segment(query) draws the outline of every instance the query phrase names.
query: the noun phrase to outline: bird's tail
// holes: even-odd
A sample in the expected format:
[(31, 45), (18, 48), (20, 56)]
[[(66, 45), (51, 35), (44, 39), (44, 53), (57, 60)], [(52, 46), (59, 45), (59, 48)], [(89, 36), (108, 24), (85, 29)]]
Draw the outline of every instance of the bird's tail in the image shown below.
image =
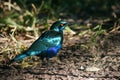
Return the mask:
[(20, 60), (28, 56), (26, 53), (26, 52), (23, 53), (17, 56), (9, 62), (9, 65), (16, 61)]
[(38, 51), (34, 52), (36, 51), (32, 51), (30, 52), (26, 51), (21, 54), (17, 56), (8, 63), (9, 65), (16, 61), (20, 60), (28, 56), (31, 56), (38, 55), (42, 52), (40, 51)]

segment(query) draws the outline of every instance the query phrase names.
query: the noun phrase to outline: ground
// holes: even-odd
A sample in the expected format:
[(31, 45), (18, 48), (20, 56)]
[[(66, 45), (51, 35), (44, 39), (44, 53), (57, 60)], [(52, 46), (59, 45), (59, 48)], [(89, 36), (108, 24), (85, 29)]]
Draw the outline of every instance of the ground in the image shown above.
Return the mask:
[[(90, 41), (90, 35), (88, 35), (89, 31), (86, 35), (83, 36), (71, 34), (65, 31), (64, 38), (64, 42), (63, 47), (60, 51), (58, 55), (45, 64), (42, 63), (39, 59), (35, 59), (36, 57), (31, 60), (29, 59), (24, 62), (25, 61), (16, 62), (9, 66), (8, 67), (7, 62), (3, 61), (1, 61), (0, 66), (0, 80), (120, 80), (120, 36), (120, 32), (112, 32), (103, 36), (98, 36), (100, 37), (96, 39), (98, 44), (97, 47), (93, 44)], [(5, 42), (4, 41), (0, 41), (1, 45), (3, 46)], [(2, 36), (1, 39), (3, 39)], [(79, 31), (81, 30), (76, 30)], [(32, 42), (34, 41), (33, 39)]]
[[(53, 0), (44, 1), (46, 0), (22, 0), (24, 1), (16, 0), (0, 0), (0, 80), (120, 80), (120, 4), (119, 0), (112, 1), (102, 0), (101, 1), (97, 0), (60, 0), (57, 1)], [(8, 64), (10, 60), (14, 58), (16, 55), (20, 54), (30, 46), (45, 30), (49, 29), (49, 26), (58, 19), (62, 19), (68, 22), (67, 30), (64, 31), (64, 37), (63, 46), (58, 55), (50, 60), (49, 62), (45, 61), (43, 62), (36, 56), (28, 57), (20, 61), (17, 61), (10, 65)]]

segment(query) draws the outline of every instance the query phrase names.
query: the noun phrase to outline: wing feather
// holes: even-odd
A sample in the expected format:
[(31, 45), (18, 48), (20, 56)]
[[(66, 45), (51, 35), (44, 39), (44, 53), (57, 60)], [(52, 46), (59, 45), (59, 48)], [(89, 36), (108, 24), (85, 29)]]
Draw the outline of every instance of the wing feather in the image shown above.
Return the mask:
[(49, 30), (51, 31), (47, 31), (40, 36), (30, 47), (28, 50), (29, 51), (42, 51), (47, 50), (47, 49), (58, 45), (62, 43), (63, 38), (61, 33), (55, 31)]

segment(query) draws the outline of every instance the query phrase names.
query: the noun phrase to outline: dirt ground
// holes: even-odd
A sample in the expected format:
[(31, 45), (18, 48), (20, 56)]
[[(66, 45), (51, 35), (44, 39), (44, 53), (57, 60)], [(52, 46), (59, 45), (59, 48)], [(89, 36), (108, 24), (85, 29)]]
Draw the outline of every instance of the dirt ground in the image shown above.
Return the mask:
[[(31, 60), (26, 61), (24, 64), (24, 66), (22, 66), (22, 62), (16, 62), (11, 65), (12, 66), (7, 66), (6, 63), (5, 63), (1, 61), (0, 66), (0, 80), (120, 80), (120, 32), (117, 32), (113, 33), (108, 34), (110, 35), (100, 36), (97, 40), (98, 45), (97, 47), (91, 44), (89, 44), (89, 40), (90, 38), (88, 35), (84, 36), (77, 36), (69, 34), (65, 34), (65, 37), (63, 47), (60, 51), (57, 57), (52, 59), (48, 62), (46, 64), (42, 64), (42, 63), (39, 59), (31, 61)], [(25, 64), (29, 64), (31, 66), (26, 67), (25, 68)], [(34, 65), (33, 63), (34, 61)]]

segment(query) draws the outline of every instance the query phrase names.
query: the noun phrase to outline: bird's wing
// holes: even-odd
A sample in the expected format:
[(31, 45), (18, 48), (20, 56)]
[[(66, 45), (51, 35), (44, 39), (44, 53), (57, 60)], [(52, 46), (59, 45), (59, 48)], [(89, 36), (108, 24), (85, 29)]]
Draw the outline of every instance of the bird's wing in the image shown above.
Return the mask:
[(40, 36), (30, 47), (28, 50), (29, 51), (43, 51), (49, 49), (47, 48), (56, 47), (54, 46), (60, 45), (63, 39), (63, 37), (61, 33), (54, 31), (51, 30), (47, 31)]

